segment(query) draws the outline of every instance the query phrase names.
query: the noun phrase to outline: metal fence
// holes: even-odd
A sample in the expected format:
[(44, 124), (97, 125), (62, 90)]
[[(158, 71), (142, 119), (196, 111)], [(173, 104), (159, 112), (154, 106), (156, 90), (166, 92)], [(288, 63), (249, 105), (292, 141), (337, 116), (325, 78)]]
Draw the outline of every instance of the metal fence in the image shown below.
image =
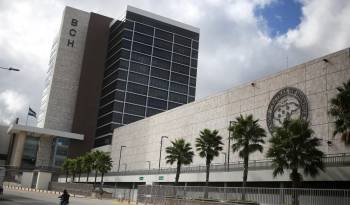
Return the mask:
[[(340, 154), (334, 154), (326, 155), (323, 159), (324, 165), (327, 167), (342, 166), (346, 166), (350, 165), (350, 153), (344, 153)], [(163, 174), (176, 173), (176, 168), (160, 168), (162, 169), (139, 170), (135, 170), (115, 172), (110, 172), (106, 174), (107, 176), (126, 175), (134, 175), (147, 174), (151, 175), (156, 174)], [(210, 168), (210, 172), (215, 172), (234, 171), (243, 170), (243, 161), (238, 161), (238, 162), (227, 164), (212, 164)], [(249, 169), (254, 170), (271, 169), (272, 162), (269, 158), (265, 160), (253, 160), (249, 161)], [(194, 173), (205, 172), (207, 166), (201, 165), (203, 166), (185, 166), (181, 168), (181, 173)]]
[[(220, 202), (225, 203), (230, 202), (234, 204), (234, 201), (242, 200), (242, 194), (245, 193), (245, 197), (247, 201), (256, 202), (261, 205), (287, 205), (292, 204), (293, 196), (298, 200), (299, 205), (350, 205), (350, 190), (346, 190), (334, 189), (330, 190), (324, 189), (302, 189), (280, 188), (265, 188), (249, 187), (245, 188), (239, 187), (226, 187), (180, 186), (142, 185), (138, 187), (138, 193), (137, 197), (138, 203), (147, 204), (173, 204), (168, 201), (180, 200), (182, 202), (176, 204), (199, 204), (194, 202), (204, 200), (204, 194), (207, 190), (208, 198), (212, 204), (215, 202)], [(207, 200), (203, 201), (208, 204)]]

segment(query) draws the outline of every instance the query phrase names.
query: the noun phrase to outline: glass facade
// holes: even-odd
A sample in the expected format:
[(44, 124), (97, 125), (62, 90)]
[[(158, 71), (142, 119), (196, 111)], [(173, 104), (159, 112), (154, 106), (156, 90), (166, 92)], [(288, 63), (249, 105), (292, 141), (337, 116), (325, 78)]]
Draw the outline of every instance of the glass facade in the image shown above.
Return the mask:
[(99, 109), (95, 143), (95, 147), (111, 144), (112, 132), (116, 128), (193, 101), (195, 98), (199, 33), (198, 33), (153, 19), (133, 12), (127, 11), (125, 20), (117, 21), (111, 25), (107, 55), (105, 66), (104, 76)]
[(23, 150), (22, 161), (21, 165), (24, 167), (35, 167), (36, 163), (37, 154), (39, 145), (39, 137), (27, 136), (25, 142)]

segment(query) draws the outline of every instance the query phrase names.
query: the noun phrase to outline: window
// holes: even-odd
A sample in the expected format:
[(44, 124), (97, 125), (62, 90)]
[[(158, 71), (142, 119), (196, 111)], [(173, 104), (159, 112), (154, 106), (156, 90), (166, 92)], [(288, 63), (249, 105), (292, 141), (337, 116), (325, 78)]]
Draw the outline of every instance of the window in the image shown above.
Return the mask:
[(120, 79), (125, 80), (127, 79), (127, 71), (123, 70), (118, 70), (117, 73), (118, 77), (116, 78)]
[(196, 86), (196, 79), (194, 78), (190, 78), (190, 85), (192, 86)]
[(158, 58), (153, 57), (152, 60), (152, 66), (160, 67), (161, 68), (170, 69), (170, 61), (163, 60)]
[(197, 69), (195, 69), (191, 68), (191, 72), (190, 73), (191, 77), (196, 77), (197, 73)]
[(166, 109), (167, 107), (167, 102), (165, 101), (152, 98), (148, 98), (148, 106), (160, 109)]
[(173, 63), (172, 66), (172, 71), (173, 71), (187, 75), (189, 74), (189, 67), (187, 66), (175, 63)]
[(150, 58), (151, 60), (150, 56), (144, 55), (145, 54), (135, 53), (133, 52), (131, 56), (131, 58), (134, 62), (135, 61), (145, 64), (150, 64)]
[(153, 67), (152, 66), (151, 72), (151, 76), (156, 77), (157, 77), (168, 80), (169, 78), (170, 72), (165, 70), (160, 69)]
[(179, 63), (187, 65), (189, 65), (190, 61), (190, 59), (191, 58), (187, 57), (177, 54), (173, 53), (173, 61)]
[(193, 41), (192, 46), (192, 48), (198, 50), (198, 42), (197, 41)]
[(150, 35), (154, 36), (153, 35), (153, 31), (154, 32), (152, 27), (145, 25), (137, 23), (135, 25), (135, 31), (136, 31)]
[(143, 119), (143, 117), (139, 117), (125, 114), (124, 115), (123, 123), (126, 124), (128, 124), (139, 120), (142, 119)]
[(157, 48), (153, 48), (153, 54), (154, 56), (169, 60), (171, 59), (171, 53), (167, 51), (158, 49)]
[(193, 67), (197, 68), (197, 59), (192, 59), (191, 62), (191, 67)]
[(113, 112), (113, 122), (123, 123), (122, 122), (122, 113), (119, 113)]
[(112, 135), (107, 135), (109, 136), (106, 136), (102, 138), (96, 139), (94, 145), (96, 147), (107, 145), (111, 144), (111, 141)]
[(152, 48), (149, 46), (144, 45), (136, 42), (134, 42), (133, 45), (133, 50), (147, 54), (149, 54), (150, 55), (152, 51)]
[(189, 89), (189, 93), (191, 96), (195, 96), (195, 88), (191, 87)]
[(115, 102), (114, 105), (113, 111), (114, 109), (114, 111), (123, 112), (123, 110), (124, 104), (121, 102)]
[(170, 86), (170, 90), (173, 91), (185, 94), (187, 94), (188, 90), (188, 87), (184, 85), (182, 85), (175, 83), (171, 82)]
[(124, 101), (125, 93), (126, 92), (118, 91), (117, 91), (115, 95), (115, 99), (120, 101)]
[(102, 106), (114, 100), (115, 93), (113, 92), (109, 94), (101, 99), (100, 104), (100, 106)]
[(165, 41), (164, 41), (160, 39), (155, 39), (154, 42), (154, 46), (161, 48), (166, 49), (170, 51), (172, 50), (172, 43)]
[(177, 82), (182, 83), (187, 85), (188, 83), (189, 76), (188, 78), (188, 76), (180, 75), (182, 74), (172, 73), (171, 76), (171, 80)]
[(187, 103), (187, 96), (183, 95), (182, 95), (175, 93), (170, 92), (169, 99), (170, 100), (176, 102), (183, 103)]
[(132, 39), (132, 32), (127, 30), (124, 30), (122, 36), (124, 37), (122, 38)]
[(173, 34), (168, 32), (156, 29), (155, 31), (155, 35), (156, 37), (164, 39), (169, 41), (173, 41)]
[(196, 50), (192, 50), (192, 52), (191, 57), (197, 59), (198, 57), (198, 51)]
[(100, 109), (99, 110), (99, 114), (100, 116), (110, 112), (113, 111), (114, 104), (112, 103), (109, 104), (105, 106)]
[(134, 62), (130, 62), (130, 70), (133, 71), (144, 74), (148, 75), (149, 73), (149, 66), (147, 65), (141, 64)]
[(141, 106), (134, 105), (126, 103), (125, 106), (125, 113), (127, 113), (137, 115), (144, 116), (145, 114), (145, 107)]
[(169, 110), (177, 107), (183, 105), (181, 104), (170, 102), (169, 102), (169, 109), (168, 107)]
[(155, 109), (149, 108), (147, 108), (147, 112), (146, 116), (148, 117), (162, 112), (162, 110)]
[(146, 97), (144, 96), (134, 94), (130, 93), (127, 93), (126, 96), (126, 101), (132, 103), (142, 105), (146, 105)]
[(111, 125), (112, 124), (108, 124), (102, 127), (97, 128), (96, 133), (97, 136), (100, 136), (108, 133), (112, 133), (113, 131)]
[(168, 96), (168, 92), (166, 91), (154, 88), (149, 88), (149, 96), (150, 96), (162, 99), (167, 100)]
[(191, 47), (191, 39), (185, 38), (186, 37), (179, 36), (175, 34), (174, 39), (175, 43), (181, 44), (186, 46)]
[(148, 84), (148, 78), (150, 77), (143, 75), (131, 72), (129, 72), (129, 76), (128, 80), (133, 82), (145, 84)]
[(128, 82), (128, 91), (139, 94), (146, 95), (147, 95), (147, 86), (144, 86), (130, 82)]
[(125, 81), (117, 80), (117, 87), (116, 88), (120, 90), (125, 90), (126, 86), (126, 82)]
[(115, 90), (116, 86), (116, 81), (110, 84), (104, 88), (103, 88), (101, 96), (104, 96), (114, 90)]
[(166, 89), (167, 91), (169, 84), (169, 82), (165, 80), (155, 79), (157, 78), (151, 78), (151, 80), (150, 85), (154, 87)]
[(100, 127), (102, 125), (107, 124), (107, 123), (112, 121), (113, 117), (113, 113), (109, 113), (111, 114), (108, 114), (104, 116), (103, 117), (98, 119), (97, 122), (97, 127)]
[(175, 52), (185, 55), (190, 56), (191, 50), (190, 48), (182, 46), (175, 44), (174, 45), (174, 52)]
[(134, 41), (136, 41), (147, 44), (152, 45), (153, 41), (153, 38), (149, 36), (144, 35), (139, 33), (134, 33)]
[(134, 23), (130, 21), (126, 20), (124, 24), (126, 26), (124, 27), (132, 30), (134, 25)]

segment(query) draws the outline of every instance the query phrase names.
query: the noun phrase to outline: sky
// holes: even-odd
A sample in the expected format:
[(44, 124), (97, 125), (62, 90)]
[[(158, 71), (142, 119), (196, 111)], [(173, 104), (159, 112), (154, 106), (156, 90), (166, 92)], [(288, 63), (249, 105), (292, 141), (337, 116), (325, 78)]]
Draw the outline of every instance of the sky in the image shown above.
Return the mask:
[[(350, 1), (346, 0), (175, 0), (171, 1), (167, 0), (0, 0), (0, 66), (20, 68), (21, 72), (11, 72), (4, 70), (0, 70), (0, 124), (9, 124), (15, 117), (20, 116), (20, 122), (25, 124), (27, 111), (29, 106), (39, 113), (41, 96), (47, 71), (52, 42), (59, 28), (63, 10), (66, 5), (83, 10), (102, 14), (114, 18), (118, 18), (126, 8), (127, 4), (195, 26), (200, 28), (199, 56), (196, 100), (200, 99), (241, 84), (249, 82), (320, 56), (350, 47)], [(29, 124), (35, 124), (35, 119), (30, 118)]]

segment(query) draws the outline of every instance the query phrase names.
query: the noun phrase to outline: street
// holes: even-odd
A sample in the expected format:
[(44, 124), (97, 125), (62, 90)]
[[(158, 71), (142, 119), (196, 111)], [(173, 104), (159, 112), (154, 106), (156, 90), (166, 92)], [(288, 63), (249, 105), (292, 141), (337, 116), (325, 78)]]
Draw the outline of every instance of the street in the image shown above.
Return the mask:
[[(58, 195), (44, 193), (15, 190), (10, 190), (6, 189), (5, 191), (4, 189), (4, 199), (6, 200), (0, 200), (0, 205), (58, 205), (59, 203)], [(71, 196), (69, 205), (96, 205), (94, 204), (103, 205), (117, 205), (122, 203), (117, 203), (116, 201), (110, 200), (102, 200), (87, 198), (78, 198), (72, 197)]]

